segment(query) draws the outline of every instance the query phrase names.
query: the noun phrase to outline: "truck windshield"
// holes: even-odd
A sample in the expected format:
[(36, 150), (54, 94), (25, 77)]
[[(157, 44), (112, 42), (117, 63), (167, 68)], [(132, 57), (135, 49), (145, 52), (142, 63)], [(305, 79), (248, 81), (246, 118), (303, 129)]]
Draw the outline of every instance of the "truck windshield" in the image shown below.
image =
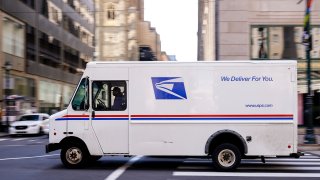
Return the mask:
[(72, 101), (72, 108), (77, 111), (85, 110), (88, 109), (89, 105), (88, 104), (88, 78), (83, 78), (81, 81), (79, 86)]

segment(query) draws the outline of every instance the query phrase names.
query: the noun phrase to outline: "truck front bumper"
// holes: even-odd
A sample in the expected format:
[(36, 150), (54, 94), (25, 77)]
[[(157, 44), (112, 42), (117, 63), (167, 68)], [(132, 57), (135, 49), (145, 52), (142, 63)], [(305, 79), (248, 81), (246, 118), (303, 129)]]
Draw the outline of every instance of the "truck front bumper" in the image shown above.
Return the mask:
[(46, 153), (48, 153), (56, 150), (61, 149), (61, 147), (59, 143), (49, 143), (51, 144), (47, 144), (45, 147), (46, 149)]

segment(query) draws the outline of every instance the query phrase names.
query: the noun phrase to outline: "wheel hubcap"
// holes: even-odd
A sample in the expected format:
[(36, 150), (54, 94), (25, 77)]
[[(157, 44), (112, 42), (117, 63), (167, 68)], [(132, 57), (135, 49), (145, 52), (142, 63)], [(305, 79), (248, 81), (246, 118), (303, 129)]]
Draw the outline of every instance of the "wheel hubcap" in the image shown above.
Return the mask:
[(69, 148), (66, 153), (66, 157), (67, 161), (71, 164), (79, 164), (77, 163), (81, 162), (82, 158), (82, 153), (80, 149), (75, 147), (71, 147), (73, 148)]
[(224, 167), (228, 167), (232, 166), (235, 162), (236, 158), (234, 152), (228, 149), (224, 149), (226, 150), (223, 150), (219, 153), (218, 158), (219, 163)]

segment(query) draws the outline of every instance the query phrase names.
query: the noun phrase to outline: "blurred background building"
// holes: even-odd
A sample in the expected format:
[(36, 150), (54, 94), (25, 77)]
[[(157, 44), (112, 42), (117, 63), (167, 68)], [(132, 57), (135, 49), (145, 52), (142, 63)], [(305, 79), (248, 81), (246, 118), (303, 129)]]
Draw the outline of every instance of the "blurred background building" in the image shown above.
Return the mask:
[(97, 59), (105, 61), (117, 61), (121, 60), (142, 61), (153, 61), (161, 59), (161, 44), (160, 37), (155, 28), (151, 27), (150, 22), (144, 20), (144, 0), (95, 0), (96, 20), (96, 53)]
[[(38, 111), (50, 113), (54, 110), (58, 110), (67, 105), (69, 101), (74, 89), (87, 62), (92, 60), (94, 49), (93, 43), (94, 35), (94, 18), (93, 14), (94, 8), (93, 0), (6, 0), (0, 0), (0, 59), (1, 63), (0, 84), (2, 85), (7, 84), (1, 90), (2, 102), (6, 95), (11, 95), (10, 98), (19, 97), (23, 97), (25, 103), (12, 109), (12, 111), (31, 109)], [(5, 73), (5, 63), (12, 65), (10, 70)], [(9, 76), (8, 80), (5, 75)]]
[[(0, 59), (1, 63), (0, 84), (4, 86), (0, 89), (1, 97), (1, 112), (5, 112), (5, 107), (9, 107), (10, 116), (32, 111), (45, 112), (50, 114), (64, 108), (68, 104), (74, 90), (85, 68), (87, 62), (94, 60), (113, 61), (125, 60), (144, 61), (166, 60), (170, 59), (165, 52), (161, 52), (161, 44), (160, 37), (155, 28), (151, 27), (150, 22), (144, 20), (144, 0), (18, 0), (0, 0)], [(10, 105), (5, 105), (7, 96), (10, 100)]]
[[(306, 121), (306, 112), (305, 100), (307, 92), (306, 72), (307, 68), (307, 62), (305, 52), (305, 47), (302, 43), (302, 37), (304, 22), (304, 18), (306, 7), (306, 1), (290, 0), (243, 0), (239, 1), (235, 0), (199, 0), (198, 46), (198, 56), (199, 60), (209, 61), (214, 60), (279, 60), (297, 60), (298, 64), (298, 90), (299, 95), (298, 99), (299, 105), (298, 109), (299, 115), (299, 125), (305, 125)], [(311, 88), (314, 93), (314, 125), (320, 126), (320, 27), (320, 1), (313, 1), (311, 13), (312, 38), (313, 46), (311, 53), (311, 70), (312, 84)]]

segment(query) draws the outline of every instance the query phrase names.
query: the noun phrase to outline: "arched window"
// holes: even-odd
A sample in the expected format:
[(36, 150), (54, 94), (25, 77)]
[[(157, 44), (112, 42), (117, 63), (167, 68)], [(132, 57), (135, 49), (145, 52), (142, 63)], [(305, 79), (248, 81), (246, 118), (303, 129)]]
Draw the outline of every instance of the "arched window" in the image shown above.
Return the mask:
[(113, 4), (109, 4), (111, 5), (108, 5), (107, 14), (107, 19), (110, 20), (114, 20), (115, 18), (115, 6)]

